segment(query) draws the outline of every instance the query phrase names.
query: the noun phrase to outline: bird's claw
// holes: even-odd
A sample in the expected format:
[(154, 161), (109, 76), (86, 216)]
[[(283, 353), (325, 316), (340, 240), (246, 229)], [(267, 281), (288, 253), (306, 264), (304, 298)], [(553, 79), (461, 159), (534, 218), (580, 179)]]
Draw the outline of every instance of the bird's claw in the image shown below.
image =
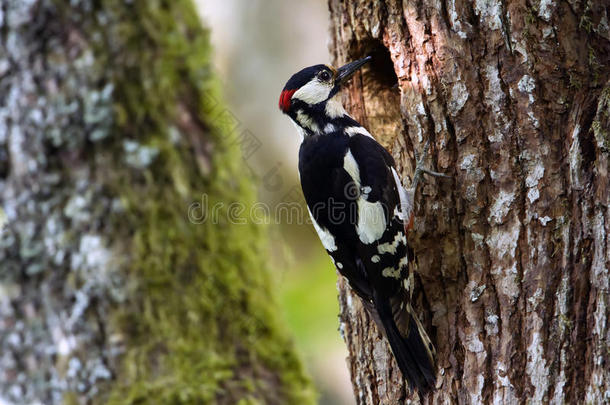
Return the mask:
[(415, 152), (416, 162), (416, 166), (411, 187), (413, 194), (415, 193), (418, 184), (423, 174), (426, 174), (431, 176), (445, 178), (450, 179), (451, 176), (441, 173), (430, 170), (424, 167), (424, 161), (428, 152), (430, 141), (429, 138), (424, 145), (423, 150), (420, 156), (417, 156), (417, 152)]

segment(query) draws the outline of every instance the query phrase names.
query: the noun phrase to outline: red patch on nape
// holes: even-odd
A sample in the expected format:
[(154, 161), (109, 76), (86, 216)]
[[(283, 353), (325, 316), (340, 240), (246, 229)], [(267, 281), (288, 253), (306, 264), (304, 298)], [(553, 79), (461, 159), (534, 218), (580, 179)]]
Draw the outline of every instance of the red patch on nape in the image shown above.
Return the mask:
[(279, 107), (283, 112), (287, 112), (290, 108), (292, 95), (296, 92), (296, 88), (292, 90), (283, 90), (281, 93), (279, 101)]

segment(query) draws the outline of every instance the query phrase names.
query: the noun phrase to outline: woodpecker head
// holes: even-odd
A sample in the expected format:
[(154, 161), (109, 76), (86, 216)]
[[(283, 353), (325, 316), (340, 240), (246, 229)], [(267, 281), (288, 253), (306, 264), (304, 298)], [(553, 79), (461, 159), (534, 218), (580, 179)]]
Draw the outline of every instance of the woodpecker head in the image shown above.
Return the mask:
[(279, 104), (280, 110), (289, 116), (303, 132), (304, 136), (327, 132), (332, 128), (333, 120), (343, 117), (346, 113), (336, 95), (342, 87), (352, 75), (356, 71), (372, 58), (368, 56), (362, 59), (349, 63), (337, 69), (331, 66), (321, 64), (305, 68), (295, 74), (289, 79), (280, 95)]

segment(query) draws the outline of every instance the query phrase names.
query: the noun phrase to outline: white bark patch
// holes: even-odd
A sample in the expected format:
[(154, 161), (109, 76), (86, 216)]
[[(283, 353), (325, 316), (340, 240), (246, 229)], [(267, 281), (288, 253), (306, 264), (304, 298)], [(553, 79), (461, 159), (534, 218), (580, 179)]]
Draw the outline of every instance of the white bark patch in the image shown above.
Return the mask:
[(338, 250), (336, 245), (334, 236), (326, 229), (319, 225), (313, 216), (310, 210), (308, 210), (314, 227), (324, 247), (328, 252), (332, 252)]
[(448, 109), (451, 116), (454, 116), (462, 109), (469, 97), (469, 94), (465, 85), (463, 82), (457, 82), (453, 87), (451, 91), (451, 97), (448, 104)]
[(476, 336), (471, 336), (469, 341), (467, 343), (467, 349), (471, 352), (476, 353), (480, 353), (484, 351), (484, 346), (480, 339)]
[(527, 175), (526, 180), (526, 186), (529, 187), (535, 187), (537, 186), (540, 179), (544, 176), (545, 168), (542, 164), (543, 163), (538, 163), (531, 172)]
[[(487, 238), (486, 243), (489, 249), (492, 261), (491, 274), (498, 277), (498, 291), (508, 297), (515, 299), (519, 296), (519, 285), (518, 274), (515, 261), (514, 262), (518, 240), (520, 233), (520, 222), (513, 219), (513, 221), (510, 225), (506, 225), (499, 227), (493, 227), (491, 233)], [(507, 261), (510, 265), (502, 264)]]
[(496, 385), (493, 396), (493, 405), (499, 405), (517, 403), (518, 401), (514, 394), (514, 388), (511, 383), (506, 371), (507, 367), (503, 362), (499, 362), (496, 364), (497, 376), (497, 380), (500, 386)]
[(528, 191), (527, 196), (530, 202), (530, 203), (534, 203), (535, 201), (539, 199), (539, 191), (537, 188), (533, 188)]
[(530, 76), (528, 75), (524, 75), (520, 80), (518, 83), (518, 88), (520, 92), (525, 93), (528, 95), (528, 99), (530, 104), (534, 102), (533, 90), (534, 90), (536, 86), (535, 83), (534, 79)]
[(362, 197), (357, 200), (358, 212), (358, 222), (356, 228), (357, 233), (361, 242), (366, 244), (370, 244), (378, 240), (384, 233), (386, 226), (385, 216), (382, 204), (378, 201), (374, 203), (368, 202)]
[(548, 216), (543, 216), (545, 217), (538, 218), (539, 222), (544, 226), (546, 226), (547, 223), (553, 219)]
[(486, 288), (486, 284), (483, 284), (478, 286), (474, 286), (470, 291), (470, 301), (472, 302), (476, 302), (483, 293)]
[(502, 224), (507, 214), (510, 212), (510, 208), (514, 200), (515, 196), (514, 192), (508, 192), (501, 190), (498, 194), (490, 210), (490, 214), (488, 218), (489, 222), (497, 224)]
[(485, 67), (485, 76), (488, 87), (485, 92), (485, 99), (486, 105), (490, 107), (493, 112), (494, 120), (496, 124), (494, 130), (487, 135), (490, 142), (495, 143), (502, 142), (504, 139), (504, 133), (508, 133), (510, 126), (510, 121), (505, 118), (501, 107), (505, 98), (505, 94), (502, 89), (498, 70), (495, 65), (492, 64)]
[(456, 11), (455, 2), (455, 0), (451, 0), (449, 4), (449, 12), (450, 20), (452, 27), (456, 33), (457, 33), (460, 38), (464, 39), (468, 38), (466, 33), (462, 31), (462, 25), (459, 19), (459, 17)]
[(549, 22), (551, 18), (551, 16), (555, 8), (555, 4), (554, 4), (553, 0), (540, 0), (538, 8), (538, 16), (545, 20), (545, 21)]
[(460, 163), (460, 169), (466, 171), (470, 177), (469, 180), (476, 182), (480, 182), (485, 178), (485, 174), (482, 169), (478, 165), (478, 159), (476, 155), (472, 154), (468, 154), (463, 157)]
[(530, 377), (531, 384), (534, 388), (533, 403), (543, 403), (544, 398), (548, 390), (548, 380), (549, 371), (543, 356), (544, 350), (542, 343), (542, 339), (539, 331), (542, 321), (537, 313), (532, 313), (535, 331), (532, 335), (530, 343), (527, 350), (527, 357), (526, 372)]
[(499, 319), (498, 315), (494, 314), (490, 314), (485, 317), (486, 324), (485, 326), (486, 332), (489, 336), (493, 336), (498, 334), (499, 332), (499, 328), (498, 323)]
[(483, 247), (484, 237), (482, 234), (472, 232), (470, 235), (477, 248)]
[(488, 27), (492, 30), (498, 30), (501, 26), (501, 22), (500, 17), (502, 14), (501, 6), (501, 2), (497, 0), (476, 0), (475, 5), (475, 12)]
[(473, 163), (476, 159), (476, 155), (472, 154), (471, 154), (464, 156), (461, 163), (460, 164), (460, 169), (465, 170), (469, 170), (473, 168)]
[(528, 200), (529, 198), (530, 203), (534, 203), (539, 197), (539, 191), (537, 187), (540, 179), (544, 176), (545, 168), (541, 163), (538, 163), (529, 173), (525, 181), (526, 185), (529, 189), (527, 194)]

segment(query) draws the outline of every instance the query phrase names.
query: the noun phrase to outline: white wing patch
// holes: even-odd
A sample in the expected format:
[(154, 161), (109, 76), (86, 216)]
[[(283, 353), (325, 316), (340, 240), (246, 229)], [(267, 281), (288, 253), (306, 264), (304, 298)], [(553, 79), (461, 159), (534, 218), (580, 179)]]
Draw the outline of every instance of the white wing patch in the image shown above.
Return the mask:
[(344, 168), (348, 174), (352, 177), (353, 181), (360, 187), (360, 177), (359, 168), (357, 163), (353, 155), (349, 149), (344, 158)]
[(377, 249), (379, 254), (389, 253), (391, 254), (395, 254), (400, 243), (406, 244), (406, 238), (404, 233), (400, 232), (395, 235), (394, 241), (378, 245)]
[(319, 81), (314, 79), (310, 81), (306, 84), (301, 87), (293, 94), (292, 99), (298, 99), (310, 105), (317, 104), (326, 100), (328, 97), (332, 88), (329, 84), (325, 83)]
[(336, 245), (334, 236), (326, 229), (318, 224), (312, 214), (308, 209), (314, 227), (325, 249), (329, 252), (333, 252), (337, 250), (337, 246)]
[(357, 199), (358, 215), (358, 222), (356, 228), (357, 233), (361, 242), (365, 244), (370, 244), (381, 238), (386, 228), (386, 221), (383, 207), (380, 201), (373, 203), (367, 201), (362, 197)]
[[(370, 244), (378, 240), (383, 234), (386, 228), (386, 220), (382, 204), (379, 201), (374, 203), (367, 201), (371, 188), (372, 187), (366, 186), (360, 191), (364, 191), (357, 200), (358, 218), (356, 229), (358, 235), (361, 242), (366, 244)], [(361, 184), (360, 172), (358, 164), (349, 148), (344, 158), (344, 168), (359, 188)]]

